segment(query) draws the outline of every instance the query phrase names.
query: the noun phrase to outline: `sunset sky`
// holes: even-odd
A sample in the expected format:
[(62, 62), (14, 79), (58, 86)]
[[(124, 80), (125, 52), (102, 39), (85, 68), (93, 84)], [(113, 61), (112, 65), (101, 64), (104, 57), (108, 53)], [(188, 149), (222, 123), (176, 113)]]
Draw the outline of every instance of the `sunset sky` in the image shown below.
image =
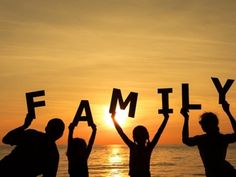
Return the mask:
[[(202, 110), (191, 110), (190, 115), (190, 135), (202, 133), (198, 123), (199, 117), (204, 111), (214, 111), (220, 118), (221, 133), (231, 133), (232, 129), (227, 118), (218, 103), (218, 94), (212, 82), (211, 77), (218, 77), (223, 85), (227, 79), (236, 79), (236, 0), (230, 0), (135, 0), (96, 0), (92, 1), (78, 0), (51, 0), (47, 1), (37, 0), (0, 0), (0, 90), (1, 95), (0, 110), (0, 139), (13, 128), (22, 125), (27, 111), (25, 93), (38, 90), (45, 90), (46, 95), (37, 99), (46, 101), (46, 106), (36, 109), (36, 118), (30, 127), (43, 131), (49, 118), (58, 117), (63, 119), (66, 125), (66, 131), (58, 143), (66, 143), (68, 134), (67, 127), (73, 119), (81, 100), (89, 100), (93, 118), (98, 130), (95, 144), (107, 144), (122, 143), (114, 127), (109, 124), (109, 116), (108, 112), (113, 88), (120, 88), (125, 99), (130, 92), (138, 92), (138, 98), (135, 118), (127, 118), (122, 125), (123, 129), (131, 139), (134, 126), (141, 124), (146, 126), (152, 138), (162, 121), (164, 116), (157, 113), (161, 106), (161, 95), (157, 93), (157, 88), (173, 88), (173, 93), (170, 94), (170, 107), (174, 109), (174, 113), (170, 115), (168, 124), (161, 137), (160, 144), (181, 143), (181, 135), (183, 120), (179, 113), (181, 106), (181, 83), (189, 83), (190, 102), (202, 104)], [(236, 83), (234, 83), (227, 94), (227, 99), (231, 105), (232, 112), (236, 117)], [(83, 122), (78, 125), (74, 136), (89, 138), (92, 129)]]

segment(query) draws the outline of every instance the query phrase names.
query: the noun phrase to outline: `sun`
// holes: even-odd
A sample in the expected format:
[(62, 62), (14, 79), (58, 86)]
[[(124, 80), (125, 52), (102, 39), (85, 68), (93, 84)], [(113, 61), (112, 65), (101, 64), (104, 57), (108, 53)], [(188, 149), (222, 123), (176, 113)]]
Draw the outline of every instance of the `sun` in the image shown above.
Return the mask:
[[(119, 124), (120, 126), (121, 124), (121, 126), (125, 124), (128, 117), (128, 110), (121, 110), (118, 106), (116, 109), (116, 119)], [(104, 111), (104, 118), (107, 126), (111, 128), (114, 128), (114, 125), (111, 117), (111, 113), (109, 113), (109, 109), (107, 106)]]

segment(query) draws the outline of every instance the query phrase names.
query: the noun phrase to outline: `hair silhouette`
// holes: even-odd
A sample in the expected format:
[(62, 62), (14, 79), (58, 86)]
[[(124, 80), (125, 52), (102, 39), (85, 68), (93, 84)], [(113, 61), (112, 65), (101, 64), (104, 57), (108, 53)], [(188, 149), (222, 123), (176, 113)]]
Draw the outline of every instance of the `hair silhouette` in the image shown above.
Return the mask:
[(205, 112), (207, 113), (203, 113), (200, 118), (202, 119), (199, 122), (199, 123), (201, 126), (204, 132), (209, 133), (215, 133), (219, 132), (219, 128), (218, 125), (219, 123), (218, 118), (214, 113), (210, 112)]
[(46, 135), (51, 138), (51, 139), (55, 141), (61, 137), (64, 131), (65, 126), (62, 120), (58, 118), (56, 118), (49, 120), (49, 121), (45, 129)]
[(207, 112), (201, 115), (201, 118), (199, 122), (205, 134), (199, 135), (193, 137), (189, 137), (189, 128), (188, 124), (189, 120), (189, 116), (186, 110), (184, 109), (181, 110), (181, 113), (184, 117), (184, 123), (182, 135), (182, 139), (183, 143), (189, 146), (193, 146), (197, 145), (199, 150), (200, 155), (205, 168), (205, 172), (207, 177), (236, 177), (236, 171), (230, 163), (225, 160), (227, 151), (227, 148), (230, 143), (236, 142), (236, 122), (229, 109), (229, 105), (225, 100), (222, 105), (224, 111), (228, 116), (232, 126), (234, 133), (230, 134), (224, 134), (220, 133), (218, 125), (219, 123), (218, 118), (215, 114), (211, 112)]
[(129, 148), (130, 149), (129, 166), (129, 175), (132, 177), (149, 177), (151, 176), (150, 169), (150, 163), (151, 155), (152, 151), (158, 142), (159, 139), (167, 123), (169, 116), (168, 114), (164, 114), (164, 118), (162, 123), (155, 135), (152, 141), (149, 140), (149, 134), (147, 130), (144, 126), (140, 125), (135, 127), (133, 130), (133, 141), (130, 140), (123, 131), (119, 124), (118, 123), (115, 118), (115, 113), (113, 113), (111, 117), (112, 117), (113, 122), (118, 133), (120, 135), (122, 139)]
[(75, 126), (76, 126), (74, 122), (73, 122), (69, 125), (68, 144), (67, 150), (68, 164), (68, 171), (70, 175), (70, 177), (87, 177), (89, 176), (88, 165), (88, 159), (92, 149), (92, 145), (93, 146), (96, 134), (96, 125), (94, 124), (91, 125), (92, 129), (92, 133), (89, 140), (88, 145), (87, 145), (85, 140), (81, 138), (73, 138), (73, 134)]
[(145, 144), (149, 142), (149, 134), (146, 128), (147, 127), (145, 127), (141, 125), (137, 126), (133, 129), (133, 138), (135, 143), (138, 144)]
[(56, 177), (57, 170), (59, 161), (59, 155), (57, 147), (55, 141), (61, 137), (64, 131), (64, 124), (62, 120), (57, 118), (50, 120), (47, 125), (45, 129), (46, 133), (41, 132), (31, 129), (26, 129), (30, 126), (33, 119), (30, 114), (27, 114), (25, 121), (23, 125), (9, 132), (3, 139), (3, 143), (12, 145), (16, 145), (16, 146), (11, 153), (3, 158), (0, 162), (0, 176), (7, 177), (35, 177), (39, 175), (54, 177)]

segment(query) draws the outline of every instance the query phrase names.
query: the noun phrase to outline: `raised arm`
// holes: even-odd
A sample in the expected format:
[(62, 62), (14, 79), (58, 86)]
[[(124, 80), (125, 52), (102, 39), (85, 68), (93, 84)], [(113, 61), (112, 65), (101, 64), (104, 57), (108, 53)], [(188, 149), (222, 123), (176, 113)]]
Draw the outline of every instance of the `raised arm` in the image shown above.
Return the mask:
[(92, 127), (92, 133), (89, 140), (87, 148), (87, 157), (88, 159), (90, 154), (95, 140), (96, 134), (97, 129), (95, 124), (94, 124), (90, 127)]
[(152, 148), (154, 148), (158, 142), (161, 135), (168, 121), (169, 117), (169, 115), (168, 114), (164, 114), (163, 113), (164, 117), (163, 121), (158, 130), (154, 136), (154, 137), (150, 144)]
[(115, 113), (112, 113), (111, 117), (115, 127), (118, 133), (122, 139), (125, 143), (126, 144), (130, 147), (133, 143), (126, 135), (123, 131), (119, 124), (118, 123), (115, 118)]
[(197, 143), (194, 138), (190, 138), (189, 135), (189, 117), (188, 113), (186, 109), (182, 108), (181, 111), (182, 116), (183, 114), (184, 119), (184, 123), (182, 133), (182, 142), (187, 145), (189, 146), (193, 146), (197, 144)]
[(235, 119), (231, 113), (230, 110), (230, 106), (228, 102), (226, 101), (222, 103), (222, 107), (224, 111), (227, 115), (230, 120), (232, 127), (234, 131), (234, 134), (236, 134), (236, 123)]
[(69, 128), (68, 139), (67, 150), (67, 154), (68, 156), (71, 151), (73, 138), (73, 134), (75, 126), (75, 125), (72, 121), (72, 124), (71, 122), (68, 128)]
[(3, 137), (2, 142), (6, 144), (15, 145), (19, 143), (22, 139), (22, 136), (25, 130), (26, 129), (30, 126), (33, 119), (30, 115), (31, 114), (27, 114), (23, 125), (15, 129), (14, 129), (9, 132)]

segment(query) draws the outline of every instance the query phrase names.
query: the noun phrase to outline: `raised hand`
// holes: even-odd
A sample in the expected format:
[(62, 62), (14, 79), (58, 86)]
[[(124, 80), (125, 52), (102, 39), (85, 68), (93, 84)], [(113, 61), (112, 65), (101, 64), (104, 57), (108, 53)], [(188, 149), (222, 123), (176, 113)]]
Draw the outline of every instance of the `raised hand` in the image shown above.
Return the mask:
[(187, 109), (183, 108), (182, 107), (180, 113), (182, 114), (184, 118), (189, 118), (189, 115)]
[(28, 128), (31, 124), (33, 120), (33, 116), (32, 118), (31, 114), (27, 113), (26, 116), (23, 126), (24, 129)]
[(163, 114), (164, 118), (169, 118), (169, 114), (165, 112)]
[(231, 124), (235, 134), (236, 134), (236, 121), (233, 115), (231, 114), (230, 109), (230, 104), (226, 101), (225, 100), (222, 104), (222, 107), (225, 112), (228, 116), (230, 120)]
[(97, 124), (92, 124), (91, 127), (93, 131), (96, 131), (97, 130), (96, 125)]
[(70, 123), (69, 127), (68, 127), (70, 131), (74, 129), (76, 125), (73, 121), (72, 123)]
[(115, 113), (114, 111), (111, 115), (111, 117), (114, 121), (115, 119), (116, 111)]
[(230, 112), (230, 104), (226, 101), (225, 100), (222, 104), (222, 107), (225, 112), (228, 113)]

